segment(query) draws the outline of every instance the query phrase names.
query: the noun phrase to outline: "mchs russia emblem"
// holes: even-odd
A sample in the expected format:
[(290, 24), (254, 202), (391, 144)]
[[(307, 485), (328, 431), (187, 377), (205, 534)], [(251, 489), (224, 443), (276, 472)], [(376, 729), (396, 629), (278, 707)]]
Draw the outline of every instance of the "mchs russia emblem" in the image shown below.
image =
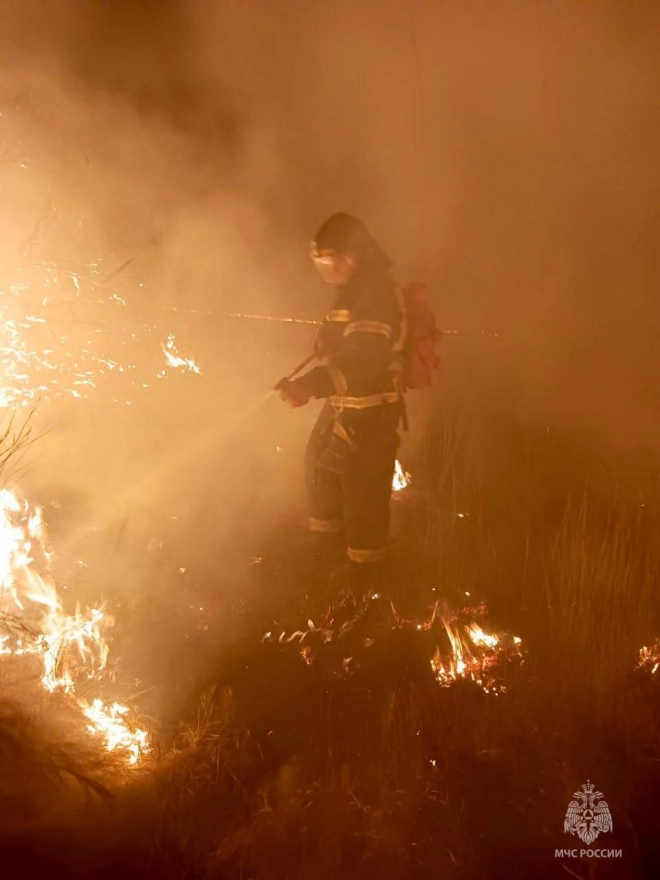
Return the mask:
[(585, 844), (589, 845), (593, 843), (600, 833), (611, 832), (613, 828), (612, 818), (606, 801), (602, 800), (603, 794), (595, 789), (594, 785), (588, 781), (582, 787), (583, 791), (574, 793), (575, 800), (571, 801), (567, 810), (564, 823), (564, 831), (571, 834), (576, 834)]

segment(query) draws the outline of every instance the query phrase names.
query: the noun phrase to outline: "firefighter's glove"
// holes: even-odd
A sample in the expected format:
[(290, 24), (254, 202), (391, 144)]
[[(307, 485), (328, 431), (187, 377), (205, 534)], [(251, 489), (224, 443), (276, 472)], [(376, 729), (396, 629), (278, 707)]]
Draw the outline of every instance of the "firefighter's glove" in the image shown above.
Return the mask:
[(280, 399), (289, 404), (293, 409), (307, 404), (312, 396), (311, 392), (305, 387), (301, 380), (293, 381), (285, 378), (278, 382), (274, 390), (280, 391)]

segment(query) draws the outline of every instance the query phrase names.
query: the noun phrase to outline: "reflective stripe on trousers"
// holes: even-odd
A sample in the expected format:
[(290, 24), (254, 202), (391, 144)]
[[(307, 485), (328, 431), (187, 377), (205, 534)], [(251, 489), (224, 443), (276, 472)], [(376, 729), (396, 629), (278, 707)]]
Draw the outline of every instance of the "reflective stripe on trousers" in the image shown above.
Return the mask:
[(321, 519), (310, 516), (308, 518), (308, 524), (310, 531), (321, 533), (339, 533), (342, 529), (342, 519)]
[(326, 403), (311, 434), (306, 453), (306, 478), (310, 521), (328, 523), (344, 522), (349, 558), (356, 562), (378, 561), (384, 557), (389, 534), (390, 504), (395, 457), (399, 440), (397, 430), (399, 417), (398, 408), (387, 405), (343, 414), (341, 423), (350, 440), (350, 445), (334, 430), (336, 415), (332, 404)]
[(349, 546), (347, 549), (347, 554), (350, 560), (356, 563), (363, 563), (378, 562), (385, 558), (387, 548), (385, 547), (373, 550), (357, 549)]

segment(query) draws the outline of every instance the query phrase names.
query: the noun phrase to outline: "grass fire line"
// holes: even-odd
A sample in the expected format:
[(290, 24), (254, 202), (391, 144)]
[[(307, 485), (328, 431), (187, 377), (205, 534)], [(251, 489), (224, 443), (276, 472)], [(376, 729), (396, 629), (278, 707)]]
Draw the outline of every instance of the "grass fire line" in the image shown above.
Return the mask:
[(132, 766), (151, 752), (148, 733), (133, 723), (129, 707), (97, 697), (90, 703), (77, 695), (78, 681), (102, 683), (107, 666), (109, 649), (102, 632), (112, 621), (101, 606), (83, 609), (77, 603), (73, 615), (66, 613), (54, 582), (36, 569), (36, 556), (40, 557), (47, 566), (54, 557), (48, 546), (41, 509), (20, 498), (16, 492), (3, 488), (0, 492), (0, 631), (0, 655), (6, 658), (36, 658), (41, 666), (40, 681), (48, 693), (62, 692), (75, 700), (89, 732), (102, 738), (107, 751), (120, 751)]
[[(111, 750), (123, 753), (131, 766), (142, 760), (151, 750), (148, 733), (131, 722), (131, 708), (95, 697), (89, 703), (77, 695), (78, 681), (102, 682), (108, 664), (108, 646), (103, 633), (111, 622), (103, 607), (81, 609), (78, 605), (72, 615), (65, 612), (55, 584), (36, 567), (36, 557), (42, 558), (46, 570), (52, 555), (48, 549), (41, 511), (10, 490), (0, 490), (0, 628), (0, 655), (9, 658), (37, 658), (41, 666), (40, 681), (48, 693), (61, 692), (75, 700), (81, 712), (81, 722)], [(437, 647), (429, 663), (438, 685), (448, 687), (459, 681), (469, 681), (487, 693), (502, 694), (505, 689), (498, 672), (499, 663), (521, 656), (520, 638), (487, 633), (475, 619), (458, 621), (448, 614), (436, 615), (436, 609), (430, 621), (408, 621), (398, 616), (397, 628), (429, 631), (435, 628), (444, 633), (450, 647)], [(215, 445), (219, 434), (229, 434), (277, 394), (272, 388), (233, 415), (221, 428), (197, 436), (190, 444), (178, 450), (119, 498), (115, 497), (106, 515), (121, 507), (165, 475), (170, 467)], [(26, 327), (40, 327), (44, 319), (28, 315), (23, 322), (12, 322), (7, 326), (12, 340), (4, 355), (17, 360), (12, 375), (29, 382), (27, 370), (32, 359), (20, 335)], [(202, 371), (195, 359), (181, 355), (172, 332), (161, 346), (168, 367), (201, 376)], [(287, 638), (282, 632), (278, 644), (294, 644), (300, 648), (316, 632), (331, 642), (336, 634), (325, 624), (316, 628), (310, 620), (306, 631), (298, 630)], [(660, 648), (656, 645), (641, 648), (637, 667), (654, 675), (660, 665)], [(312, 324), (321, 322), (271, 316), (228, 313), (216, 317)], [(393, 476), (392, 491), (400, 494), (412, 480), (397, 459)], [(288, 375), (291, 379), (315, 359), (311, 354)], [(74, 381), (96, 387), (91, 374), (80, 374)], [(478, 609), (467, 609), (476, 618)]]

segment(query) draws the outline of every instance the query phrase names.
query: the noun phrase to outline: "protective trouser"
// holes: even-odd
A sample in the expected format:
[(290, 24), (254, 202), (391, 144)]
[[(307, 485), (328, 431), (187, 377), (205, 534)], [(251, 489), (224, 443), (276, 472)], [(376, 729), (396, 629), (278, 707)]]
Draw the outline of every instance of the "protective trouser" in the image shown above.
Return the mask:
[(398, 405), (387, 404), (356, 411), (344, 411), (338, 415), (336, 408), (328, 402), (324, 407), (310, 436), (305, 457), (306, 481), (308, 493), (310, 530), (321, 532), (345, 532), (348, 557), (355, 562), (377, 562), (385, 556), (389, 533), (390, 503), (396, 452), (399, 441), (397, 430), (400, 414)]

